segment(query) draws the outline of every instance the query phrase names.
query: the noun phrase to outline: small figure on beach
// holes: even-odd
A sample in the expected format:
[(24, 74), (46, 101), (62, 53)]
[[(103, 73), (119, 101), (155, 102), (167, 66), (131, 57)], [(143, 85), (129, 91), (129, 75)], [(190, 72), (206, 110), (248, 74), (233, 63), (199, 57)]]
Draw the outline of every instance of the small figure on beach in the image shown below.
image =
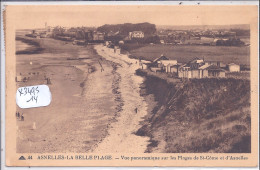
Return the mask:
[(17, 118), (20, 119), (20, 113), (18, 111), (17, 116)]
[(33, 122), (33, 127), (32, 127), (34, 131), (36, 128), (36, 124), (37, 123)]
[(50, 78), (47, 78), (47, 84), (51, 84), (51, 82)]
[(136, 114), (138, 111), (137, 106), (135, 109)]
[(22, 112), (21, 117), (21, 121), (24, 121), (24, 117)]

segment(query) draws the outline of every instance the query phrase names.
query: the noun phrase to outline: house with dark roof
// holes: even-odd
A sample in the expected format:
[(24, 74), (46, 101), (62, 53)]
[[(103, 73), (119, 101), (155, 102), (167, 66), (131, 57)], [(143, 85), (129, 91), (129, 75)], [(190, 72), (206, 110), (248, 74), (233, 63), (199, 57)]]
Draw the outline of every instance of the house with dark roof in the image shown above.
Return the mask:
[(162, 54), (161, 56), (153, 60), (151, 64), (149, 64), (151, 70), (155, 72), (159, 72), (163, 71), (163, 66), (161, 62), (162, 61), (170, 60), (167, 58), (167, 57)]
[(157, 63), (158, 61), (165, 60), (169, 60), (166, 56), (162, 54), (161, 56), (153, 60), (153, 63)]
[(220, 68), (219, 66), (213, 65), (209, 65), (205, 64), (205, 65), (199, 68), (200, 72), (199, 70), (200, 74), (200, 78), (207, 78), (205, 77), (211, 78), (215, 78), (219, 77), (220, 78), (224, 78), (225, 76), (225, 70)]
[(225, 70), (221, 69), (218, 65), (205, 63), (203, 59), (196, 58), (178, 68), (178, 77), (181, 78), (206, 78), (221, 77), (225, 77)]

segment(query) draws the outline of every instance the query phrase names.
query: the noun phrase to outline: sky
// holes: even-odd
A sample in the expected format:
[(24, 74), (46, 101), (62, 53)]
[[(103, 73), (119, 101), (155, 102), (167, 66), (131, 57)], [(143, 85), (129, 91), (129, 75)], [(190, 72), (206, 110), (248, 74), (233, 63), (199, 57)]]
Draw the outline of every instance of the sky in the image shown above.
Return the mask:
[(131, 5), (108, 5), (104, 6), (98, 5), (90, 5), (78, 6), (74, 5), (68, 6), (69, 5), (51, 6), (21, 5), (19, 6), (7, 6), (7, 22), (10, 18), (15, 24), (17, 29), (44, 28), (46, 21), (48, 26), (54, 26), (75, 27), (80, 26), (95, 27), (107, 24), (137, 23), (146, 22), (158, 25), (216, 25), (239, 24), (250, 24), (257, 16), (257, 6), (196, 6), (160, 5), (145, 5), (141, 6)]

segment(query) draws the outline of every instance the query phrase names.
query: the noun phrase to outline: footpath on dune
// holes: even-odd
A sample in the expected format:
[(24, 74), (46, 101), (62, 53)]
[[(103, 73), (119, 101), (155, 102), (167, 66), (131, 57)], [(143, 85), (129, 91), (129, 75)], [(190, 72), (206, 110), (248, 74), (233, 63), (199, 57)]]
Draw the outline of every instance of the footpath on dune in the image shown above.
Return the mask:
[(111, 124), (111, 127), (108, 131), (108, 136), (104, 138), (102, 142), (98, 144), (98, 146), (92, 151), (98, 153), (143, 153), (146, 151), (149, 139), (148, 137), (144, 137), (138, 136), (134, 134), (140, 127), (140, 122), (147, 113), (147, 105), (144, 99), (140, 94), (140, 86), (143, 81), (142, 77), (135, 75), (135, 71), (139, 68), (137, 60), (128, 58), (126, 55), (115, 54), (113, 50), (106, 47), (102, 45), (96, 45), (95, 48), (98, 54), (107, 60), (111, 61), (117, 65), (116, 72), (120, 78), (118, 89), (118, 93), (120, 93), (121, 105), (121, 109), (117, 118), (117, 121)]

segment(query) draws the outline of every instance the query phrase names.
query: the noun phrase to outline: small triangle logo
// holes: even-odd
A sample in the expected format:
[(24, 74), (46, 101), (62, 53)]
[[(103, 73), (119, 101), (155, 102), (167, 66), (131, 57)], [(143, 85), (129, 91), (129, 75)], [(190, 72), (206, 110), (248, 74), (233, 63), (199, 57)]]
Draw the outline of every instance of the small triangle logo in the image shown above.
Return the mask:
[(24, 156), (22, 156), (18, 159), (21, 160), (26, 160)]

